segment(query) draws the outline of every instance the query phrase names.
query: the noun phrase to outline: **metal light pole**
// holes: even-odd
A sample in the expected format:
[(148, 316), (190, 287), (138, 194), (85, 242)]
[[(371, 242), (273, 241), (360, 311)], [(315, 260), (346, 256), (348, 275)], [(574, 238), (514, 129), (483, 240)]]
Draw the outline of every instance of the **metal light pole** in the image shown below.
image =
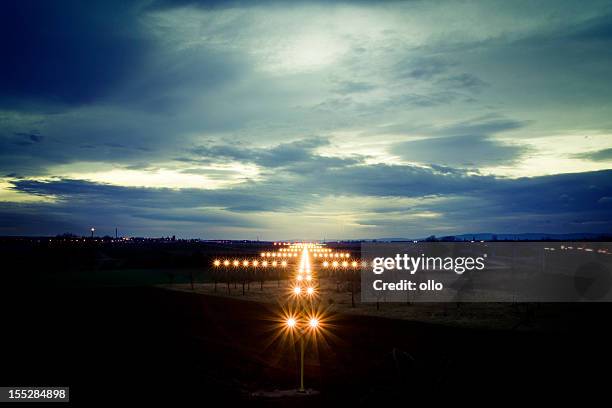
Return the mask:
[(304, 334), (303, 332), (300, 338), (300, 356), (301, 354), (300, 363), (300, 385), (299, 392), (305, 392), (304, 385)]
[[(261, 261), (246, 259), (242, 261), (235, 259), (231, 261), (227, 259), (222, 261), (218, 259), (214, 260), (213, 264), (216, 269), (222, 265), (228, 276), (227, 283), (228, 294), (230, 290), (229, 271), (237, 272), (242, 265), (248, 273), (248, 268), (258, 269), (261, 276), (261, 288), (263, 291), (263, 280), (269, 276), (266, 271), (270, 267), (277, 272), (277, 284), (280, 285), (281, 272), (290, 266), (291, 258), (297, 258), (301, 250), (301, 258), (293, 276), (291, 276), (290, 294), (294, 298), (288, 302), (289, 309), (284, 311), (282, 321), (283, 335), (290, 336), (293, 351), (295, 352), (295, 340), (299, 341), (300, 366), (299, 371), (299, 387), (297, 391), (301, 393), (307, 393), (304, 384), (305, 351), (309, 335), (315, 343), (318, 334), (325, 330), (324, 315), (316, 310), (314, 299), (318, 296), (319, 289), (316, 271), (311, 268), (310, 251), (314, 253), (316, 257), (322, 256), (322, 252), (329, 253), (331, 249), (321, 249), (320, 244), (308, 243), (274, 243), (280, 245), (287, 246), (274, 251), (260, 253)], [(334, 261), (334, 270), (339, 266), (338, 261)], [(243, 278), (243, 294), (245, 294), (244, 283)]]
[[(313, 332), (319, 328), (319, 319), (313, 314), (312, 305), (312, 297), (316, 295), (311, 268), (310, 254), (307, 247), (303, 247), (301, 260), (295, 278), (295, 283), (293, 289), (293, 295), (297, 297), (298, 313), (302, 322), (302, 326), (298, 328), (300, 336), (299, 340), (300, 354), (300, 383), (298, 392), (305, 392), (304, 381), (304, 367), (305, 345), (305, 337), (309, 329)], [(310, 309), (307, 307), (310, 303)]]

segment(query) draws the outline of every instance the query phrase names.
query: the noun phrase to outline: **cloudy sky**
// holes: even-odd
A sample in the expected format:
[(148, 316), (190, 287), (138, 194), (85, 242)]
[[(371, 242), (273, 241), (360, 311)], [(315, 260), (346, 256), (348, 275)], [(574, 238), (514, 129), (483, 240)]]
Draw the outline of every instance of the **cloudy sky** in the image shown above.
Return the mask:
[(0, 5), (0, 235), (85, 233), (93, 224), (101, 234), (149, 235), (176, 235), (182, 237), (288, 239), (407, 237), (478, 232), (612, 232), (612, 3), (608, 1), (554, 1), (266, 2), (141, 2), (15, 1)]

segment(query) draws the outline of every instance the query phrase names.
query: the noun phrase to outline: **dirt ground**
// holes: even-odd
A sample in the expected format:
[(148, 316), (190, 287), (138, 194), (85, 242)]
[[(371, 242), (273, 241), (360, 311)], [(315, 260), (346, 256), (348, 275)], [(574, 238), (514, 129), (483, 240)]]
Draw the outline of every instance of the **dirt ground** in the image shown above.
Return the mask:
[[(578, 318), (574, 308), (558, 304), (477, 303), (378, 303), (361, 303), (359, 290), (355, 287), (355, 293), (351, 297), (350, 284), (346, 282), (339, 284), (334, 279), (324, 278), (319, 280), (317, 299), (323, 308), (334, 313), (349, 314), (423, 322), (458, 327), (529, 331), (565, 331), (570, 321)], [(245, 286), (244, 293), (240, 282), (229, 284), (229, 291), (226, 283), (218, 283), (215, 290), (214, 283), (196, 283), (192, 286), (188, 283), (163, 284), (157, 286), (166, 289), (258, 302), (275, 305), (282, 305), (290, 295), (291, 289), (287, 280), (278, 281), (253, 282)]]

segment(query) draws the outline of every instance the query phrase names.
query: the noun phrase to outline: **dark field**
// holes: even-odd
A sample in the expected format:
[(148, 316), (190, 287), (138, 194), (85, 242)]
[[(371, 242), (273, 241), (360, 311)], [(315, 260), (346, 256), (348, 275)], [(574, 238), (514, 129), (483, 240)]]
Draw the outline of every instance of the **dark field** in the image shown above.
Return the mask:
[(3, 341), (2, 384), (27, 385), (70, 385), (72, 402), (161, 401), (195, 400), (204, 403), (216, 400), (246, 402), (257, 404), (294, 404), (328, 403), (375, 404), (384, 400), (406, 402), (416, 399), (435, 400), (453, 398), (485, 401), (492, 396), (521, 400), (538, 396), (552, 399), (574, 397), (587, 400), (604, 391), (608, 376), (610, 336), (604, 330), (610, 320), (598, 320), (604, 308), (591, 305), (593, 321), (583, 320), (569, 332), (555, 335), (461, 329), (362, 316), (338, 316), (326, 347), (320, 346), (317, 353), (308, 353), (306, 364), (307, 386), (320, 390), (320, 395), (285, 399), (256, 398), (250, 394), (262, 390), (287, 389), (297, 386), (295, 353), (272, 342), (274, 325), (267, 319), (273, 311), (261, 304), (153, 288), (104, 288), (99, 289), (32, 291), (2, 293)]
[[(72, 403), (160, 402), (173, 405), (179, 402), (266, 405), (290, 406), (408, 404), (418, 401), (482, 402), (491, 405), (500, 401), (525, 403), (541, 397), (548, 402), (576, 399), (582, 404), (594, 403), (596, 396), (606, 395), (609, 381), (607, 370), (611, 361), (610, 306), (599, 304), (545, 305), (548, 315), (558, 309), (556, 330), (503, 330), (467, 328), (352, 314), (336, 314), (329, 323), (330, 335), (306, 352), (306, 386), (320, 392), (316, 395), (276, 398), (256, 396), (262, 392), (295, 389), (298, 382), (296, 348), (274, 339), (278, 331), (272, 319), (278, 311), (274, 305), (185, 291), (163, 289), (152, 285), (173, 282), (186, 286), (193, 275), (197, 282), (210, 281), (205, 268), (217, 251), (228, 250), (224, 245), (158, 244), (131, 247), (90, 245), (80, 248), (50, 248), (46, 245), (12, 245), (1, 247), (6, 264), (1, 292), (2, 340), (1, 385), (14, 386), (70, 386)], [(247, 244), (239, 250), (249, 253), (258, 250)], [(174, 264), (174, 269), (159, 267)], [(155, 270), (141, 269), (158, 265)]]

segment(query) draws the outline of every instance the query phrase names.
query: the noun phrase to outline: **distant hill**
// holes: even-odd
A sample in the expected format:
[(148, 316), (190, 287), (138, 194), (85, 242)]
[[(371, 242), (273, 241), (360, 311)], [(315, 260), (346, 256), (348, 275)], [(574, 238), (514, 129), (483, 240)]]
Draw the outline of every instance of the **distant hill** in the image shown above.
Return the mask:
[[(606, 239), (612, 239), (612, 233), (570, 233), (564, 234), (542, 233), (497, 234), (493, 233), (474, 233), (472, 234), (466, 234), (443, 236), (435, 236), (436, 240), (450, 241), (454, 240), (459, 241), (468, 241), (473, 240), (492, 241), (496, 240), (503, 241), (544, 241), (548, 240), (557, 241), (597, 240)], [(391, 242), (416, 240), (421, 241), (427, 240), (426, 236), (418, 238), (379, 238), (375, 241)]]

